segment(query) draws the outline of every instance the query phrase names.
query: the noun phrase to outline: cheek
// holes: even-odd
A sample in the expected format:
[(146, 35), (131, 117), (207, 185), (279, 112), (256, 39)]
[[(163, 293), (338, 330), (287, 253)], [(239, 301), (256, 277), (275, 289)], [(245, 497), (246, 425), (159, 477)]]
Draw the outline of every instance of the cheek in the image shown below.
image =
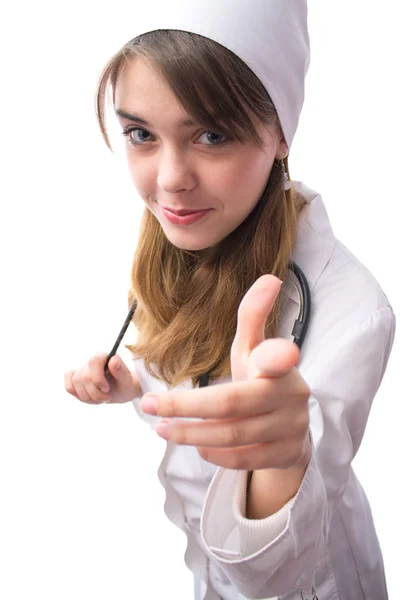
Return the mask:
[(225, 199), (230, 199), (234, 202), (239, 202), (243, 208), (254, 206), (259, 199), (267, 183), (271, 168), (270, 160), (264, 155), (260, 157), (259, 153), (253, 155), (243, 156), (223, 172), (219, 174), (218, 181), (218, 188)]

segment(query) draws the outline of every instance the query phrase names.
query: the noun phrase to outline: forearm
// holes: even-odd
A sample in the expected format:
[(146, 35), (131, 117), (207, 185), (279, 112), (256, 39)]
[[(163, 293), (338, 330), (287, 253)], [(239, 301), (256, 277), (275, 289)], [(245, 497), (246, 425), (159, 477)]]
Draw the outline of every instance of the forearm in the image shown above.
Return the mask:
[(311, 447), (308, 443), (303, 459), (293, 466), (287, 469), (271, 469), (257, 470), (250, 474), (251, 480), (248, 488), (246, 508), (246, 519), (262, 519), (266, 518), (280, 510), (291, 498), (295, 496), (302, 482), (311, 454)]

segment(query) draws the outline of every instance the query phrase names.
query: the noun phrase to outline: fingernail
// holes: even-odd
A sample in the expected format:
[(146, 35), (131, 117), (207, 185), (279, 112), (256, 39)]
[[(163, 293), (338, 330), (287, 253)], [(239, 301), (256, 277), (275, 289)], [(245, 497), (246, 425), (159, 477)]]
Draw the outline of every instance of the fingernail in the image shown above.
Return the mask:
[(108, 385), (103, 385), (101, 386), (100, 387), (101, 391), (105, 393), (108, 393), (110, 389)]
[(164, 419), (159, 423), (157, 424), (156, 429), (157, 434), (161, 437), (166, 440), (168, 440), (170, 436), (170, 432), (171, 426), (169, 420)]
[(144, 412), (154, 415), (156, 415), (158, 410), (158, 402), (156, 397), (154, 396), (147, 396), (141, 400), (141, 407)]
[(121, 363), (119, 359), (117, 358), (115, 362), (115, 366), (117, 370), (119, 370), (121, 366)]

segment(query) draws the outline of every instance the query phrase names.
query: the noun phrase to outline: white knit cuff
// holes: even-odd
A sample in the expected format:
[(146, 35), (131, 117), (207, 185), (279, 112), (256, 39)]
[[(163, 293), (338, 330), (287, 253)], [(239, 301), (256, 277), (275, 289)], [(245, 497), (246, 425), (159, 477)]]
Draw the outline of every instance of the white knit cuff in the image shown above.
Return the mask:
[(238, 526), (240, 543), (240, 550), (244, 557), (251, 555), (263, 548), (276, 539), (279, 535), (286, 527), (288, 521), (290, 509), (295, 500), (295, 497), (291, 498), (279, 511), (263, 519), (248, 519), (244, 516), (246, 511), (248, 471), (238, 471), (236, 479), (236, 483), (233, 496), (233, 516)]

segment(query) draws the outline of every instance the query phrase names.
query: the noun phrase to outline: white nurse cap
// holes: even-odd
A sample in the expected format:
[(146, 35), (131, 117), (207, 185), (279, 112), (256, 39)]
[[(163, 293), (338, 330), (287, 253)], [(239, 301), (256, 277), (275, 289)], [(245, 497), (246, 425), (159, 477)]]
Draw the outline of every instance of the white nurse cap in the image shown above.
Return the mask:
[(126, 13), (121, 17), (124, 21), (120, 28), (129, 32), (126, 41), (146, 32), (162, 29), (180, 30), (199, 34), (217, 42), (230, 50), (243, 60), (260, 80), (268, 92), (276, 108), (288, 148), (290, 149), (297, 127), (304, 100), (305, 78), (309, 66), (310, 58), (309, 38), (307, 24), (307, 0), (167, 0), (163, 2), (149, 0), (138, 4), (136, 9), (131, 11), (131, 19)]

